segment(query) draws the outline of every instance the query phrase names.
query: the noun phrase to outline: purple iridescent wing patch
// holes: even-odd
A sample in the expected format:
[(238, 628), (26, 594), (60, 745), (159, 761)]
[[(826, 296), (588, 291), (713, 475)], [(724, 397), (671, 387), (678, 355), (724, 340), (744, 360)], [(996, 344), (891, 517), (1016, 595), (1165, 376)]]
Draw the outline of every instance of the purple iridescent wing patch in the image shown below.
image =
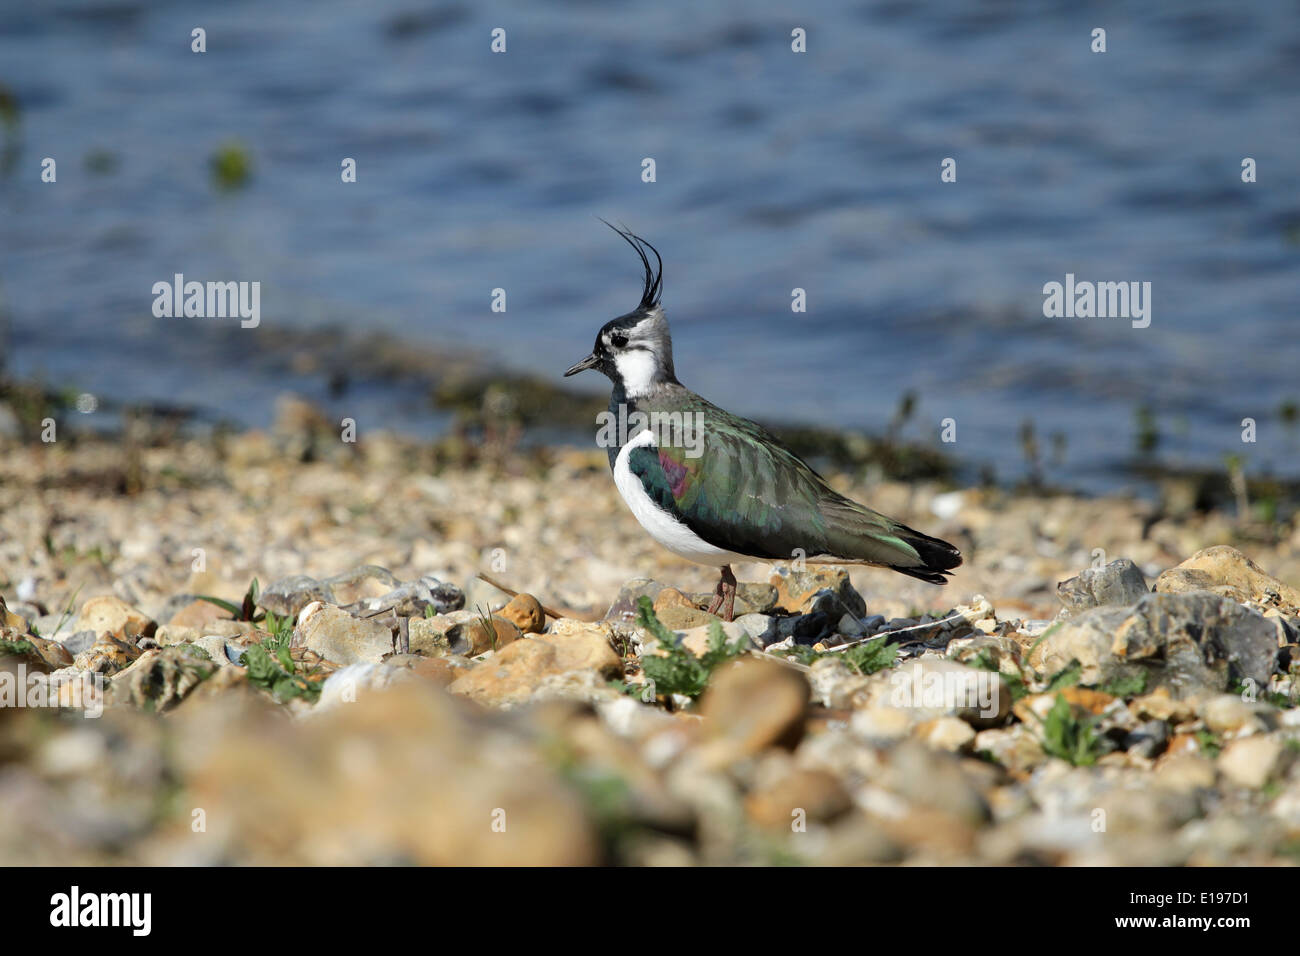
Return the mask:
[(685, 465), (675, 460), (665, 450), (659, 450), (658, 455), (659, 461), (668, 482), (669, 488), (674, 498), (680, 500), (684, 492), (689, 473)]

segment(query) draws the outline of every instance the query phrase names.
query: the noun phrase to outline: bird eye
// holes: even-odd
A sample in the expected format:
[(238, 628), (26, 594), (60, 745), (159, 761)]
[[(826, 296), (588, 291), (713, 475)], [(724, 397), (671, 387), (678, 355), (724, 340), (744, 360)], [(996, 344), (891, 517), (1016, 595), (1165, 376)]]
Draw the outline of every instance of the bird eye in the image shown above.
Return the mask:
[(615, 333), (611, 335), (610, 340), (611, 344), (616, 348), (622, 348), (626, 346), (628, 342), (627, 336), (620, 333)]

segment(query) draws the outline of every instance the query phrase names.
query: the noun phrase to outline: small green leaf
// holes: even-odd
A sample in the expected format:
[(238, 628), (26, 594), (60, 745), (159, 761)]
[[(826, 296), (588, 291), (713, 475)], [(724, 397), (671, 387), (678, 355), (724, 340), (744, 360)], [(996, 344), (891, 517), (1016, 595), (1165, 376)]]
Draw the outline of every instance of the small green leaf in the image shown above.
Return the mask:
[(196, 595), (197, 599), (211, 603), (227, 611), (236, 619), (240, 618), (241, 611), (240, 607), (228, 601), (213, 596), (203, 595)]
[(1051, 678), (1046, 689), (1045, 693), (1054, 693), (1060, 690), (1077, 685), (1082, 671), (1081, 665), (1076, 659)]
[(1091, 766), (1106, 749), (1104, 741), (1095, 733), (1093, 718), (1078, 718), (1064, 695), (1057, 694), (1056, 699), (1043, 724), (1043, 750), (1076, 766)]
[(648, 597), (643, 596), (638, 599), (637, 624), (653, 636), (664, 654), (643, 656), (641, 666), (646, 677), (653, 682), (657, 693), (665, 695), (680, 694), (695, 699), (703, 693), (713, 670), (723, 663), (746, 652), (747, 642), (743, 636), (731, 644), (727, 645), (725, 632), (718, 621), (712, 621), (709, 628), (708, 647), (704, 654), (698, 658), (688, 649), (678, 645), (675, 634), (660, 622)]
[(843, 652), (842, 656), (846, 664), (852, 669), (865, 676), (891, 667), (898, 654), (897, 646), (886, 642), (885, 637), (881, 636), (856, 645)]

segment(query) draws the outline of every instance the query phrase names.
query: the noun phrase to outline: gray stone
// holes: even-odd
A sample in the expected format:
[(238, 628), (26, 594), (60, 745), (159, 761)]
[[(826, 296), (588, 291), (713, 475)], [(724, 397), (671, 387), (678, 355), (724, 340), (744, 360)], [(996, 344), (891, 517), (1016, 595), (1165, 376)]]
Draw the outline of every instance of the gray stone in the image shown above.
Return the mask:
[[(328, 583), (354, 583), (363, 577), (375, 577), (393, 585), (389, 591), (378, 597), (364, 597), (343, 608), (358, 617), (414, 617), (423, 616), (430, 607), (437, 614), (447, 613), (465, 608), (465, 595), (459, 588), (428, 575), (403, 583), (396, 583), (386, 571), (376, 566), (365, 566), (351, 574), (330, 579)], [(383, 575), (376, 573), (362, 574), (372, 570), (376, 572), (383, 571)]]
[(1078, 575), (1057, 585), (1057, 594), (1064, 606), (1072, 613), (1078, 613), (1099, 606), (1130, 605), (1141, 599), (1150, 590), (1140, 569), (1129, 559), (1119, 558), (1099, 568), (1087, 568)]
[(96, 637), (95, 632), (88, 630), (83, 630), (57, 638), (66, 650), (74, 656), (89, 649), (95, 643)]
[(863, 629), (858, 619), (853, 616), (848, 614), (843, 614), (840, 618), (836, 626), (837, 633), (844, 636), (853, 638), (863, 636)]
[(915, 627), (919, 622), (913, 618), (893, 618), (884, 623), (880, 629), (890, 631), (900, 630), (906, 628)]
[(320, 580), (304, 575), (289, 576), (273, 582), (259, 596), (257, 606), (280, 615), (296, 616), (304, 607), (315, 601), (330, 605), (339, 604), (335, 588), (354, 588), (366, 579), (378, 580), (391, 589), (380, 597), (364, 597), (345, 607), (359, 617), (370, 617), (388, 613), (394, 616), (408, 617), (422, 615), (427, 607), (432, 607), (436, 614), (464, 608), (465, 597), (459, 588), (428, 575), (408, 582), (400, 582), (386, 569), (377, 565), (364, 565)]
[(429, 618), (410, 618), (409, 623), (409, 644), (411, 653), (429, 657), (441, 657), (453, 653), (451, 633), (456, 626), (478, 620), (478, 614), (471, 610), (461, 610)]
[(835, 633), (837, 619), (821, 612), (781, 617), (766, 617), (767, 627), (763, 632), (754, 636), (755, 641), (764, 648), (789, 642), (806, 646), (810, 646), (831, 638)]
[(68, 631), (70, 625), (74, 624), (75, 620), (63, 614), (48, 614), (28, 618), (33, 632), (49, 639), (60, 640)]
[(740, 626), (747, 635), (752, 638), (762, 647), (762, 642), (758, 640), (761, 636), (765, 634), (771, 626), (773, 618), (765, 614), (752, 613), (736, 616), (734, 623)]
[(880, 614), (875, 614), (860, 619), (858, 622), (864, 634), (873, 634), (885, 626), (886, 620), (884, 616)]
[(1265, 686), (1273, 668), (1277, 650), (1275, 629), (1263, 616), (1231, 600), (1206, 592), (1193, 592), (1182, 594), (1148, 594), (1131, 607), (1105, 606), (1090, 609), (1053, 627), (1042, 639), (1031, 661), (1043, 674), (1055, 674), (1076, 661), (1082, 666), (1081, 683), (1100, 684), (1135, 676), (1140, 670), (1147, 673), (1148, 689), (1164, 685), (1178, 699), (1204, 689), (1225, 690), (1233, 678), (1252, 678), (1258, 686)]
[(232, 656), (227, 652), (227, 645), (231, 643), (226, 638), (216, 635), (203, 635), (190, 642), (193, 647), (198, 648), (205, 652), (211, 660), (220, 663), (228, 662), (238, 664), (239, 660), (239, 655), (243, 652), (244, 648), (238, 645), (232, 645), (237, 652)]
[(632, 620), (636, 615), (639, 597), (646, 596), (653, 602), (664, 588), (663, 584), (647, 578), (635, 578), (625, 582), (615, 600), (605, 615), (604, 620)]
[(334, 602), (332, 588), (309, 576), (303, 575), (294, 575), (275, 581), (259, 594), (257, 605), (278, 615), (296, 617), (305, 606), (314, 601), (319, 601), (326, 604)]

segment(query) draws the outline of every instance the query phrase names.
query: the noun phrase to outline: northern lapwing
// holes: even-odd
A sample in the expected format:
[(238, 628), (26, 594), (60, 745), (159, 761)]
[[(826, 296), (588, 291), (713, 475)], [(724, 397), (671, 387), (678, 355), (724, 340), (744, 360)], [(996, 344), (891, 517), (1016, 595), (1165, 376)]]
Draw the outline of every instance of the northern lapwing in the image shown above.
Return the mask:
[(662, 260), (652, 245), (627, 230), (609, 225), (637, 252), (645, 272), (641, 300), (635, 309), (606, 323), (597, 335), (592, 353), (565, 371), (565, 377), (595, 368), (613, 383), (607, 422), (618, 422), (617, 438), (605, 441), (616, 487), (640, 524), (665, 548), (694, 562), (721, 568), (721, 576), (708, 611), (732, 621), (737, 584), (730, 563), (747, 559), (882, 566), (934, 584), (947, 583), (946, 574), (963, 562), (960, 552), (949, 543), (913, 530), (832, 490), (816, 472), (761, 426), (729, 413), (688, 390), (676, 379), (668, 324), (661, 306)]

